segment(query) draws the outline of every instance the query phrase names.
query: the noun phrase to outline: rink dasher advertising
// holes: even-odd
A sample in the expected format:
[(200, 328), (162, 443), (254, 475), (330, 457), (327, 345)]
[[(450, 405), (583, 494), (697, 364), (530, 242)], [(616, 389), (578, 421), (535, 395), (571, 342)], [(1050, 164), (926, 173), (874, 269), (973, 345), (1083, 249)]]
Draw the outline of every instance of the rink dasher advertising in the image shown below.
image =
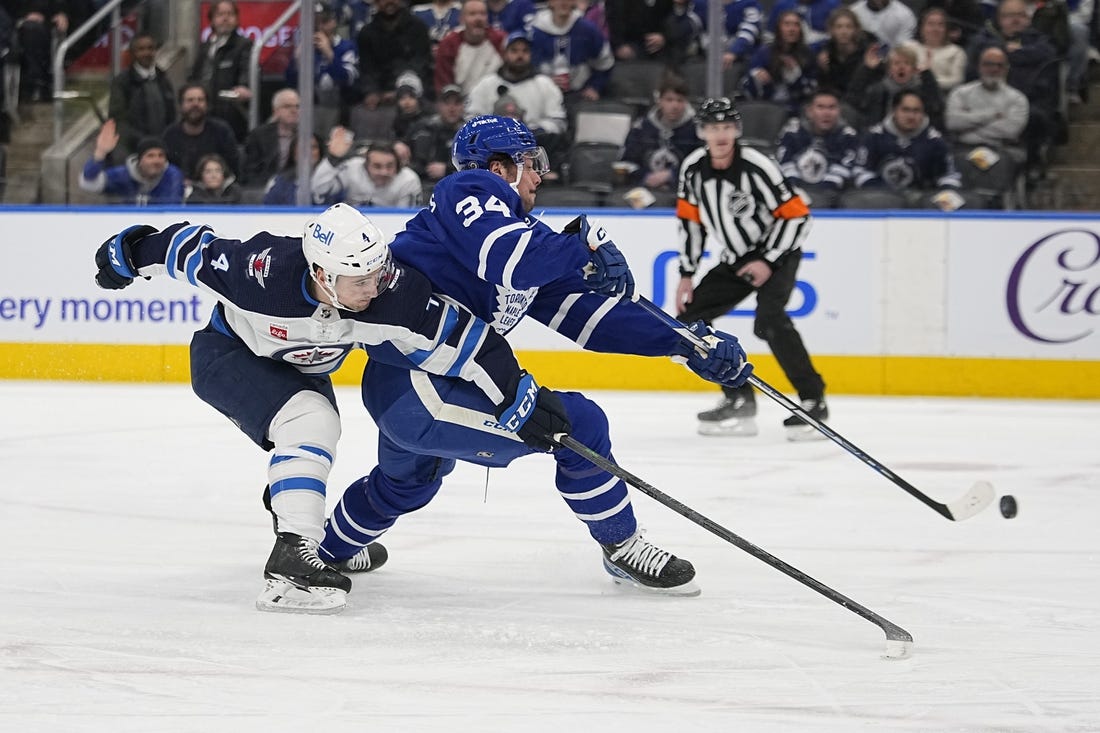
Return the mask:
[(1021, 221), (999, 229), (996, 237), (987, 236), (984, 222), (964, 221), (951, 224), (949, 241), (947, 348), (950, 355), (1100, 360), (1100, 227), (1090, 222), (1072, 221)]
[[(833, 391), (869, 394), (961, 394), (1100, 397), (1100, 219), (1084, 216), (954, 215), (875, 216), (830, 212), (816, 215), (788, 310)], [(209, 224), (222, 237), (245, 238), (261, 230), (297, 236), (309, 210), (223, 209), (26, 208), (2, 212), (0, 222), (6, 232), (34, 232), (35, 276), (19, 266), (0, 270), (0, 378), (187, 380), (187, 346), (194, 331), (204, 326), (215, 301), (192, 286), (162, 278), (138, 282), (123, 291), (102, 291), (93, 283), (95, 249), (106, 237), (137, 222), (162, 227), (181, 221)], [(659, 360), (586, 352), (537, 324), (523, 323), (508, 336), (526, 367), (556, 377), (563, 387), (694, 390), (707, 387), (681, 367)], [(679, 225), (670, 212), (590, 211), (609, 231), (630, 262), (640, 292), (671, 312), (678, 277)], [(754, 301), (750, 298), (714, 325), (737, 335), (762, 374), (785, 386), (766, 345), (752, 333)], [(402, 229), (412, 213), (374, 210), (370, 215), (390, 235)], [(353, 363), (335, 376), (338, 383), (356, 383), (359, 373)], [(557, 230), (573, 215), (553, 213), (541, 217)], [(101, 364), (103, 368), (72, 370), (74, 361)], [(8, 262), (19, 262), (21, 253), (9, 250)], [(716, 261), (709, 252), (700, 270)]]

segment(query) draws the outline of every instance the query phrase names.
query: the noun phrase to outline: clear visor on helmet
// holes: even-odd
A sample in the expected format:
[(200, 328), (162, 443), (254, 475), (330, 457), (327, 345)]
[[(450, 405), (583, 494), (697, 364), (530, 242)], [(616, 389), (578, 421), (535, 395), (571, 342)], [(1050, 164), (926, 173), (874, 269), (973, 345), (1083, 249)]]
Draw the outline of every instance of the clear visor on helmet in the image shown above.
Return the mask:
[[(393, 283), (396, 273), (396, 265), (392, 256), (392, 251), (387, 250), (385, 258), (377, 268), (366, 274), (344, 273), (339, 275), (354, 284), (364, 280), (364, 284), (369, 284), (373, 281), (378, 293), (385, 290)], [(326, 271), (326, 278), (329, 282), (330, 286), (334, 287), (336, 282), (336, 274)]]
[(548, 155), (543, 147), (540, 146), (534, 149), (523, 151), (512, 157), (518, 165), (522, 164), (525, 169), (533, 170), (540, 176), (545, 176), (550, 170)]
[(369, 275), (376, 278), (378, 292), (384, 291), (393, 283), (396, 272), (396, 267), (391, 251), (387, 249), (387, 252), (384, 260), (379, 268)]

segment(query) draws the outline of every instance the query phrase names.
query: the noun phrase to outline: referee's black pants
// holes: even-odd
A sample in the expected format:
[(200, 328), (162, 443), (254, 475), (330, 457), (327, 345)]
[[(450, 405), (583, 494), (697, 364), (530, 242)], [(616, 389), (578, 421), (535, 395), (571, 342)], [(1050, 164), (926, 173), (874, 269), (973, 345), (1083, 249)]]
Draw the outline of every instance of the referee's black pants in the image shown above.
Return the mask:
[[(821, 376), (815, 370), (800, 335), (785, 310), (795, 283), (798, 268), (802, 255), (799, 249), (784, 256), (775, 264), (771, 277), (758, 289), (736, 276), (736, 267), (721, 262), (706, 273), (695, 288), (693, 300), (678, 318), (686, 324), (701, 319), (709, 325), (714, 319), (723, 315), (756, 290), (757, 304), (753, 333), (766, 342), (789, 380), (798, 392), (800, 399), (818, 399), (823, 397), (825, 384)], [(727, 397), (742, 396), (750, 402), (754, 401), (752, 386), (747, 384), (740, 388), (721, 387)]]

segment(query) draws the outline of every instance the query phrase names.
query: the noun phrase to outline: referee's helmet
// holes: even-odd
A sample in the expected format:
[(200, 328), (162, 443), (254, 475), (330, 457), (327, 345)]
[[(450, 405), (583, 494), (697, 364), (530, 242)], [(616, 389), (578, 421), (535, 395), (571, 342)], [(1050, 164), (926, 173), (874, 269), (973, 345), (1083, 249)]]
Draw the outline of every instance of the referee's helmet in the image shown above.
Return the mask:
[(716, 97), (704, 100), (698, 109), (695, 118), (696, 124), (700, 126), (710, 123), (732, 122), (740, 135), (742, 127), (742, 117), (729, 97)]

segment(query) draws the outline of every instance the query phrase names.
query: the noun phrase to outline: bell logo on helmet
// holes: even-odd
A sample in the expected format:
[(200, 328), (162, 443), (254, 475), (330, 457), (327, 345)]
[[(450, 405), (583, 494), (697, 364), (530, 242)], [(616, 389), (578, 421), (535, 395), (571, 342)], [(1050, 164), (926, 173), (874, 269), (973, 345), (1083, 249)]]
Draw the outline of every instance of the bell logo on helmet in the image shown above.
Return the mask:
[(319, 224), (314, 224), (312, 228), (312, 234), (313, 238), (324, 244), (327, 247), (331, 247), (334, 236), (334, 232), (331, 230), (327, 230)]

